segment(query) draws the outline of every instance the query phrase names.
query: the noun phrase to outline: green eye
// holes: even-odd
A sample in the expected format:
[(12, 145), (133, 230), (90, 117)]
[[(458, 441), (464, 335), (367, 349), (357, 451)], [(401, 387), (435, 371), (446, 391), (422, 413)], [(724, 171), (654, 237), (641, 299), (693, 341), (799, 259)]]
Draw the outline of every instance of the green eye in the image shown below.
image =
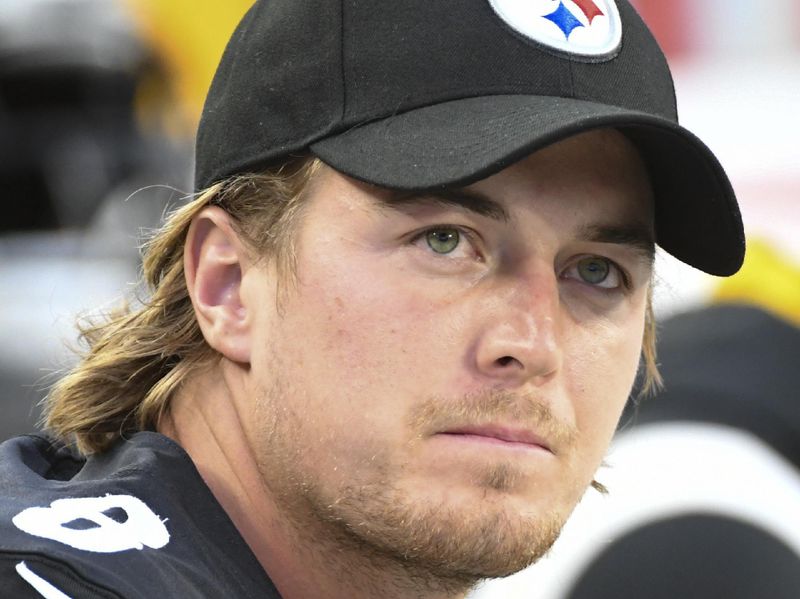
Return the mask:
[(608, 260), (598, 257), (588, 257), (581, 260), (577, 263), (577, 270), (581, 279), (587, 283), (594, 285), (598, 285), (606, 281), (611, 271), (611, 266)]
[(443, 228), (439, 229), (434, 229), (426, 233), (426, 238), (428, 246), (435, 252), (441, 254), (447, 254), (452, 252), (458, 247), (460, 240), (460, 235), (458, 229), (448, 228)]

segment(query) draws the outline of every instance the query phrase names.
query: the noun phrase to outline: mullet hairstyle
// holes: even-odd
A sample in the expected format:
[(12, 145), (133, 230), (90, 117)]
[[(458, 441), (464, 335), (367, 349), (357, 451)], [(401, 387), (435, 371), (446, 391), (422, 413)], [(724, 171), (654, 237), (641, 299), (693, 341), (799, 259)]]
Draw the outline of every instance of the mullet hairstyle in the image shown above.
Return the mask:
[(299, 217), (305, 192), (321, 164), (316, 158), (300, 157), (262, 173), (238, 175), (215, 184), (172, 213), (143, 247), (142, 282), (146, 287), (147, 300), (134, 307), (127, 303), (99, 319), (86, 319), (78, 323), (79, 339), (85, 347), (78, 364), (53, 386), (44, 402), (43, 425), (58, 438), (74, 443), (82, 454), (101, 453), (121, 437), (141, 430), (155, 430), (175, 394), (194, 372), (212, 364), (220, 356), (206, 342), (198, 325), (185, 281), (183, 254), (190, 223), (206, 206), (218, 205), (230, 215), (234, 229), (253, 256), (274, 258), (280, 277), (294, 273), (294, 227)]
[[(190, 223), (206, 206), (218, 205), (229, 214), (236, 232), (254, 256), (274, 260), (282, 281), (295, 274), (294, 234), (311, 181), (322, 163), (314, 157), (298, 157), (277, 167), (258, 174), (238, 175), (215, 184), (172, 213), (143, 247), (142, 281), (149, 297), (135, 307), (127, 303), (99, 319), (87, 319), (78, 323), (80, 341), (86, 346), (78, 364), (52, 387), (44, 403), (43, 424), (56, 438), (73, 443), (82, 454), (103, 452), (119, 439), (139, 431), (156, 429), (160, 420), (169, 409), (170, 401), (194, 372), (210, 366), (220, 355), (207, 344), (198, 325), (185, 281), (183, 261), (185, 243)], [(651, 300), (648, 296), (642, 355), (644, 374), (643, 395), (654, 391), (662, 384), (656, 362), (656, 332)]]

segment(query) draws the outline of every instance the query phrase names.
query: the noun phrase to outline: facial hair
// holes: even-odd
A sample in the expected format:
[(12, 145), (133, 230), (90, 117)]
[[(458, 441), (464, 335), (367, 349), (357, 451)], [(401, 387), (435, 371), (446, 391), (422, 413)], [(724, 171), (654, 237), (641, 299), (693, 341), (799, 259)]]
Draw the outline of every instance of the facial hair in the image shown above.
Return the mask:
[[(305, 541), (330, 549), (332, 545), (385, 571), (389, 563), (425, 587), (464, 592), (483, 579), (511, 575), (538, 560), (552, 547), (573, 505), (544, 513), (536, 511), (525, 512), (509, 507), (501, 495), (516, 488), (523, 473), (510, 462), (475, 465), (471, 472), (474, 485), (483, 493), (472, 509), (461, 509), (445, 501), (432, 501), (412, 495), (400, 483), (408, 466), (394, 456), (390, 448), (376, 446), (362, 469), (352, 465), (346, 484), (325, 484), (306, 456), (318, 455), (326, 441), (310, 432), (307, 425), (315, 417), (297, 413), (285, 399), (292, 390), (279, 380), (262, 398), (258, 416), (263, 434), (260, 440), (258, 460), (263, 480), (300, 536), (313, 530)], [(567, 456), (577, 433), (555, 419), (547, 405), (528, 396), (495, 391), (449, 399), (432, 396), (411, 409), (405, 421), (410, 450), (431, 434), (468, 423), (476, 426), (503, 418), (536, 431)]]

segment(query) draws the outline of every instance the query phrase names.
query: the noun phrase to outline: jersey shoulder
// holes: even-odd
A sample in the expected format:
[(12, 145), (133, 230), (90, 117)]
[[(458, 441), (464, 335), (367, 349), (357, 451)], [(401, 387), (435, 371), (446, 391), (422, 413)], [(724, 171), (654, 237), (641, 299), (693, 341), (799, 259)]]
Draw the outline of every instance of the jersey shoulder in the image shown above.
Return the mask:
[(41, 436), (20, 437), (0, 446), (0, 584), (32, 584), (40, 578), (63, 594), (52, 597), (149, 597), (156, 596), (205, 597), (212, 596), (279, 597), (271, 582), (182, 449), (164, 436), (153, 433), (139, 433), (103, 454), (82, 459), (65, 447)]

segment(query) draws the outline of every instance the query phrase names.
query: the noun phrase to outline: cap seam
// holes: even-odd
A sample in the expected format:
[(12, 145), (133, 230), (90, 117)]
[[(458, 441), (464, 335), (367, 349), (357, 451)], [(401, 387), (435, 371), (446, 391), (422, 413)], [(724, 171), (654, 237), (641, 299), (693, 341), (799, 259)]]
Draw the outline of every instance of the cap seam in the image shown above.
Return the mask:
[(571, 56), (568, 59), (568, 69), (570, 81), (570, 97), (575, 97), (576, 93), (575, 79), (575, 75), (574, 71), (575, 63)]
[[(485, 123), (495, 123), (504, 121), (507, 117), (528, 112), (523, 108), (518, 108), (513, 110), (509, 110), (499, 117), (486, 119)], [(479, 139), (468, 145), (462, 146), (458, 146), (458, 149), (467, 149), (478, 146), (485, 147), (491, 147), (486, 144), (486, 139)], [(628, 117), (632, 111), (643, 116), (653, 118), (651, 114), (622, 107), (616, 107)], [(589, 103), (589, 101), (563, 96), (540, 96), (538, 97), (560, 99)], [(401, 139), (396, 139), (392, 142), (397, 145), (414, 146), (413, 144)], [(596, 115), (587, 115), (581, 119), (587, 121), (596, 118)], [(366, 152), (365, 148), (359, 146), (355, 149), (362, 153)], [(370, 122), (380, 122), (386, 119), (380, 116), (377, 120)], [(418, 107), (408, 111), (411, 112), (421, 109), (426, 107)], [(438, 102), (427, 106), (433, 107), (443, 103)], [(559, 115), (557, 120), (561, 120), (564, 115)], [(508, 96), (525, 95), (523, 94), (511, 94)], [(369, 125), (370, 123), (363, 123), (363, 127)], [(545, 122), (542, 118), (538, 122)], [(354, 127), (350, 129), (355, 129), (358, 127)], [(558, 122), (554, 120), (551, 122)]]
[[(485, 139), (476, 140), (467, 145), (453, 146), (453, 149), (459, 151), (470, 150), (477, 147), (483, 148), (489, 151), (505, 146), (509, 142), (507, 137), (492, 144), (488, 144)], [(425, 158), (432, 157), (439, 157), (440, 153), (428, 153), (424, 148), (420, 148), (404, 140), (395, 139), (393, 143), (397, 146), (413, 147), (417, 156)], [(584, 118), (580, 119), (582, 129), (593, 120), (598, 118), (592, 115), (589, 115)], [(353, 149), (362, 155), (369, 153), (368, 149), (360, 145)], [(507, 112), (508, 115), (524, 113), (523, 109), (511, 112)], [(549, 124), (557, 123), (559, 119), (552, 119), (545, 121)], [(598, 127), (602, 127), (603, 123), (598, 123)], [(500, 119), (495, 119), (491, 122), (496, 122)], [(546, 122), (542, 119), (540, 122)], [(559, 132), (552, 132), (555, 134)]]
[[(590, 99), (576, 97), (572, 89), (572, 95), (537, 93), (533, 93), (526, 90), (522, 90), (514, 84), (504, 84), (500, 86), (489, 86), (465, 90), (462, 86), (457, 86), (441, 89), (439, 97), (432, 98), (424, 102), (403, 108), (401, 111), (395, 110), (389, 112), (383, 111), (374, 115), (362, 116), (358, 121), (354, 121), (348, 128), (352, 128), (365, 125), (372, 122), (394, 117), (398, 115), (428, 107), (449, 102), (487, 96), (525, 96), (545, 98), (558, 98), (580, 100), (590, 102), (595, 102)], [(604, 104), (622, 110), (639, 112), (643, 114), (651, 114), (640, 109), (628, 106), (623, 106), (611, 104)], [(342, 122), (350, 122), (343, 119)], [(450, 92), (454, 95), (449, 96)]]
[(339, 117), (339, 123), (343, 122), (347, 111), (348, 86), (347, 77), (347, 70), (345, 66), (345, 42), (346, 36), (345, 31), (346, 27), (345, 10), (345, 0), (340, 0), (340, 65), (342, 89), (341, 92), (341, 111)]
[[(589, 101), (581, 98), (576, 98), (567, 96), (525, 93), (520, 93), (519, 89), (504, 85), (492, 88), (483, 88), (479, 90), (472, 90), (450, 97), (433, 99), (428, 102), (407, 107), (400, 112), (395, 111), (388, 113), (384, 113), (363, 117), (351, 123), (343, 117), (338, 122), (320, 129), (305, 138), (307, 142), (301, 145), (306, 146), (322, 140), (331, 135), (339, 135), (353, 129), (420, 109), (450, 102), (486, 96), (525, 96), (547, 98), (560, 98), (572, 100)], [(295, 147), (298, 140), (294, 138), (273, 140), (274, 144)], [(258, 141), (248, 146), (243, 145), (236, 148), (237, 152), (252, 150), (256, 151), (262, 147)], [(444, 93), (463, 90), (459, 86), (443, 90)], [(645, 113), (632, 108), (617, 106), (621, 110), (627, 110)], [(338, 130), (340, 125), (348, 125), (342, 129)], [(514, 93), (509, 93), (512, 89)]]

